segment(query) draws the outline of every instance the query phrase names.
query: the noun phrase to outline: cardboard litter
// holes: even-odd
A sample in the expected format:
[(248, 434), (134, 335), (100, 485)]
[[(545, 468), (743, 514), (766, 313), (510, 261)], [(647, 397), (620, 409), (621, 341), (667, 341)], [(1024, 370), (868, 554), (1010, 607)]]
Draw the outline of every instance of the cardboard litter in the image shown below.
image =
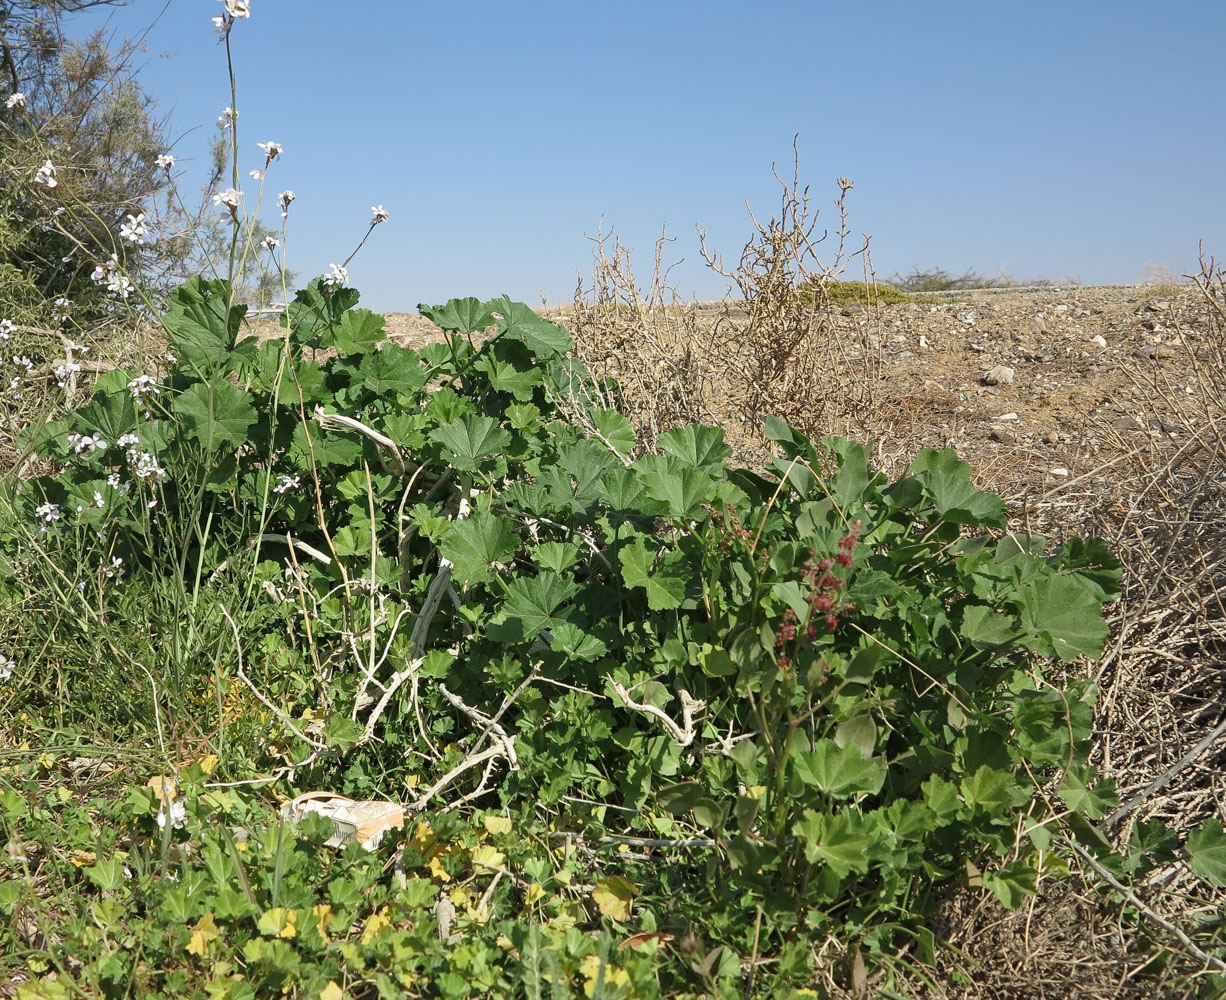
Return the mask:
[(388, 829), (404, 829), (405, 810), (402, 805), (388, 801), (358, 801), (326, 791), (313, 791), (302, 794), (282, 806), (281, 814), (284, 819), (296, 822), (307, 812), (316, 813), (331, 819), (337, 831), (325, 842), (326, 846), (339, 847), (347, 843), (356, 842), (369, 851), (377, 848)]

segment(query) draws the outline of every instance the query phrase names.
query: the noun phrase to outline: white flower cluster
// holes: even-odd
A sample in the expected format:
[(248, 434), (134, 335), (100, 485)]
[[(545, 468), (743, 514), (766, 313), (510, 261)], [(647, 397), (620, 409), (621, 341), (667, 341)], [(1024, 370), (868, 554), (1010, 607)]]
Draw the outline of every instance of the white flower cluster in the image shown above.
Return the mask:
[(14, 92), (5, 102), (5, 106), (9, 111), (14, 109), (24, 111), (26, 107), (26, 95), (21, 92)]
[(141, 375), (129, 381), (127, 386), (135, 401), (141, 406), (147, 406), (150, 394), (161, 394), (153, 376)]
[(173, 154), (163, 153), (156, 158), (155, 163), (158, 168), (168, 171), (176, 164), (176, 158)]
[[(125, 434), (118, 439), (118, 445), (126, 449), (126, 456), (132, 474), (135, 478), (155, 484), (165, 481), (167, 476), (166, 470), (158, 464), (156, 457), (151, 453), (141, 449), (139, 439), (135, 434)], [(114, 487), (118, 487), (118, 477), (113, 474), (114, 481), (108, 477), (108, 484)]]
[(147, 228), (144, 221), (145, 215), (141, 213), (136, 215), (128, 214), (127, 221), (121, 224), (120, 231), (121, 238), (133, 244), (143, 244), (147, 235)]
[(36, 508), (35, 513), (36, 517), (40, 523), (40, 531), (45, 532), (57, 522), (61, 519), (60, 505), (46, 502)]
[(55, 167), (49, 158), (37, 171), (35, 175), (35, 182), (46, 186), (49, 188), (54, 188), (58, 186), (58, 180)]
[(71, 318), (71, 313), (72, 305), (71, 300), (65, 297), (55, 299), (54, 304), (58, 312), (59, 321), (66, 324)]
[(160, 829), (165, 829), (168, 819), (173, 829), (181, 829), (186, 823), (186, 809), (183, 803), (177, 799), (169, 803), (169, 812), (167, 808), (167, 803), (163, 802), (157, 816), (157, 823)]
[(0, 681), (7, 681), (11, 679), (16, 666), (16, 662), (6, 655), (0, 654)]
[(349, 275), (346, 267), (334, 263), (330, 263), (330, 270), (328, 274), (324, 276), (324, 284), (331, 287), (346, 286), (349, 281)]
[(372, 206), (371, 210), (373, 215), (370, 224), (372, 227), (388, 220), (389, 214), (382, 204), (376, 206)]
[(278, 206), (281, 210), (282, 218), (287, 218), (289, 206), (296, 198), (295, 192), (287, 189), (279, 193), (277, 199)]
[(15, 332), (15, 324), (9, 319), (0, 319), (0, 342), (7, 342), (12, 332)]
[(63, 364), (57, 365), (52, 369), (57, 381), (57, 385), (61, 388), (66, 387), (72, 375), (81, 371), (81, 365), (73, 361), (69, 361)]
[(300, 476), (296, 475), (291, 476), (282, 474), (278, 478), (278, 484), (273, 489), (274, 493), (282, 494), (300, 486)]
[(97, 264), (90, 277), (96, 284), (106, 284), (108, 291), (121, 297), (126, 300), (134, 287), (132, 283), (122, 271), (116, 254), (111, 254), (109, 261)]

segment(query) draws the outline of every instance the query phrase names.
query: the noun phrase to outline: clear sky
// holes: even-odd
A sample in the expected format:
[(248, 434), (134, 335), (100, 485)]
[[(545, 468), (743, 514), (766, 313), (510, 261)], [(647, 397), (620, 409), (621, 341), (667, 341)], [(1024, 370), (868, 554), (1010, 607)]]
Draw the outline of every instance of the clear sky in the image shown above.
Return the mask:
[[(1226, 257), (1225, 0), (1032, 0), (1026, 3), (791, 0), (590, 3), (378, 0), (251, 0), (251, 17), (233, 28), (243, 175), (264, 162), (256, 143), (276, 139), (286, 150), (269, 174), (263, 218), (279, 225), (274, 193), (293, 188), (288, 261), (305, 279), (344, 259), (364, 233), (372, 205), (383, 204), (391, 214), (349, 268), (366, 306), (385, 312), (467, 295), (567, 302), (592, 260), (586, 234), (611, 225), (632, 248), (645, 279), (662, 223), (677, 237), (671, 256), (686, 261), (672, 274), (684, 297), (718, 298), (727, 283), (701, 266), (695, 224), (732, 260), (752, 231), (744, 201), (765, 218), (779, 207), (772, 162), (791, 175), (793, 135), (799, 134), (801, 173), (826, 224), (835, 222), (836, 177), (850, 177), (851, 228), (869, 234), (878, 275), (928, 268), (1109, 283), (1143, 281), (1151, 264), (1183, 273), (1195, 267), (1200, 239), (1209, 252)], [(211, 27), (220, 0), (133, 0), (126, 8), (78, 14), (67, 23), (71, 35), (102, 25), (129, 37), (152, 25), (139, 78), (171, 119), (183, 188), (198, 197), (217, 116), (230, 103), (224, 53)]]

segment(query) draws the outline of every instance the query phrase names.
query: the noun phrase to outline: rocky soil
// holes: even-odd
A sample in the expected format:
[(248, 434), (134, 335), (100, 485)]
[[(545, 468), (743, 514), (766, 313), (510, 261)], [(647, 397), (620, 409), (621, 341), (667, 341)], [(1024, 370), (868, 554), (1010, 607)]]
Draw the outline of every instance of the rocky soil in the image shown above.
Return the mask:
[[(1177, 439), (1188, 433), (1187, 414), (1198, 390), (1193, 366), (1211, 361), (1203, 336), (1209, 317), (1203, 301), (1192, 286), (1091, 286), (1070, 285), (989, 289), (945, 294), (940, 304), (850, 305), (835, 317), (836, 330), (851, 342), (867, 344), (883, 413), (892, 415), (893, 437), (901, 443), (954, 447), (1001, 490), (1013, 483), (1049, 487), (1094, 469), (1112, 454), (1149, 438)], [(416, 347), (440, 336), (436, 328), (421, 316), (390, 313), (386, 318), (391, 340)], [(735, 303), (710, 303), (700, 308), (713, 316), (723, 314), (735, 327), (745, 316)], [(565, 311), (554, 317), (565, 325)]]

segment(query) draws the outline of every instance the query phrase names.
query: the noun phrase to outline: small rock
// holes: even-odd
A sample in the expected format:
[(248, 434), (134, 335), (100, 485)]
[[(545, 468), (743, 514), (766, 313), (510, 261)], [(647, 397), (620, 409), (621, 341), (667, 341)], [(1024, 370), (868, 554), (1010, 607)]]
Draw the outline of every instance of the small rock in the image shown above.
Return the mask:
[(1106, 339), (1100, 335), (1097, 335), (1091, 339), (1091, 343), (1101, 348), (1106, 348), (1108, 345)]
[(921, 334), (918, 341), (918, 346), (923, 349), (928, 348), (928, 344), (925, 336)]
[(989, 439), (1000, 444), (1011, 445), (1016, 444), (1016, 438), (1006, 432), (999, 430), (992, 430), (989, 435)]
[(1011, 367), (1003, 365), (998, 365), (993, 368), (984, 375), (983, 380), (984, 384), (991, 386), (1006, 384), (1011, 384), (1014, 378), (1015, 370)]
[(956, 319), (961, 322), (969, 326), (974, 324), (980, 317), (980, 313), (974, 310), (960, 312), (956, 314)]
[(1033, 335), (1041, 334), (1046, 332), (1047, 326), (1044, 316), (1040, 313), (1031, 318), (1029, 324), (1029, 332)]
[(1118, 432), (1138, 431), (1145, 430), (1145, 425), (1134, 417), (1130, 416), (1122, 416), (1111, 421), (1111, 426)]
[(1009, 412), (994, 418), (999, 421), (1015, 421), (1019, 419), (1017, 412)]
[(1044, 437), (1045, 441), (1050, 444), (1055, 444), (1059, 443), (1059, 434), (1054, 430), (1049, 430)]
[(861, 303), (852, 303), (844, 307), (841, 311), (842, 316), (855, 316), (863, 313), (867, 311), (865, 306)]
[(1051, 475), (1059, 477), (1066, 477), (1070, 474), (1068, 469), (1063, 467), (1058, 467), (1050, 470)]
[(1146, 312), (1159, 313), (1168, 312), (1172, 310), (1173, 306), (1173, 302), (1169, 300), (1150, 299), (1145, 304), (1143, 308)]
[(1168, 422), (1158, 418), (1154, 418), (1149, 421), (1150, 427), (1169, 435), (1182, 434), (1187, 433), (1186, 428), (1182, 426)]
[(1064, 304), (1060, 304), (1054, 307), (1054, 312), (1062, 314), (1067, 313), (1069, 309), (1068, 305)]
[(1139, 357), (1155, 360), (1172, 358), (1176, 356), (1177, 352), (1173, 347), (1163, 344), (1153, 344), (1140, 347), (1136, 352)]

